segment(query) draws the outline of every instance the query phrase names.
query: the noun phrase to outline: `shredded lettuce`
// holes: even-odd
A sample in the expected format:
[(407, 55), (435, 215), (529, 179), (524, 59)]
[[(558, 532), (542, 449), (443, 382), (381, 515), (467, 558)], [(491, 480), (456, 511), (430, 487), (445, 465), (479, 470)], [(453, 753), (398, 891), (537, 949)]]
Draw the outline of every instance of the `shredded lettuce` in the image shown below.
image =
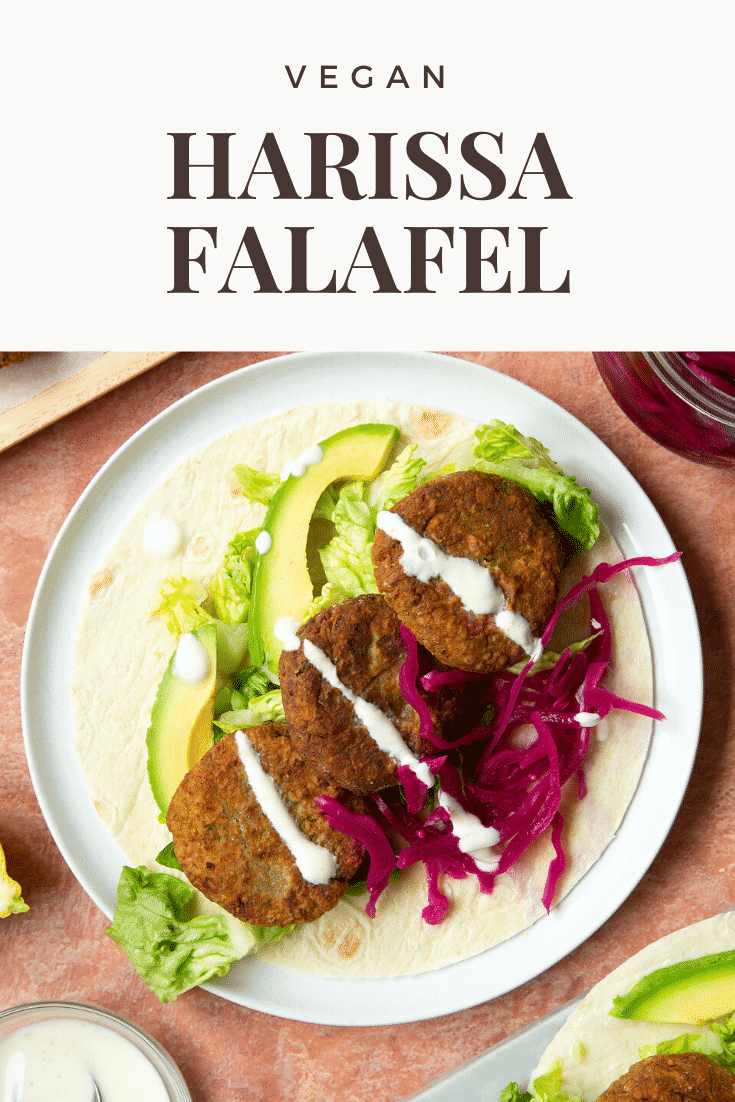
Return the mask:
[(210, 587), (212, 597), (217, 618), (226, 624), (234, 625), (244, 623), (249, 613), (253, 566), (255, 557), (255, 539), (258, 533), (258, 528), (248, 531), (238, 533), (230, 542), (226, 550), (222, 567)]
[(238, 464), (233, 467), (233, 472), (239, 483), (244, 496), (253, 502), (268, 505), (281, 481), (280, 475), (276, 475), (265, 472), (261, 472), (244, 464)]
[(662, 1042), (657, 1045), (643, 1046), (639, 1051), (640, 1060), (652, 1055), (686, 1052), (696, 1052), (704, 1054), (717, 1063), (735, 1073), (735, 1012), (725, 1022), (711, 1022), (708, 1030), (700, 1034), (683, 1034), (671, 1040)]
[(378, 511), (389, 508), (417, 487), (426, 460), (415, 456), (416, 446), (412, 445), (405, 448), (388, 468), (368, 485), (360, 481), (347, 482), (339, 488), (332, 485), (323, 492), (316, 506), (314, 517), (332, 522), (336, 530), (330, 541), (319, 551), (326, 582), (307, 608), (304, 619), (308, 619), (329, 606), (359, 595), (378, 592), (371, 556)]
[(249, 666), (230, 676), (226, 685), (222, 687), (215, 698), (214, 707), (214, 713), (216, 717), (225, 712), (243, 709), (255, 698), (263, 695), (273, 689), (273, 685), (267, 673), (259, 667)]
[[(118, 902), (112, 924), (107, 932), (131, 960), (142, 979), (162, 1002), (169, 1002), (185, 991), (206, 981), (216, 975), (224, 975), (232, 963), (262, 944), (277, 941), (294, 931), (294, 926), (263, 927), (244, 922), (239, 923), (250, 937), (250, 948), (237, 947), (231, 931), (238, 923), (224, 914), (192, 916), (189, 912), (196, 893), (186, 881), (166, 873), (149, 872), (143, 865), (135, 869), (125, 866), (122, 870), (117, 892)], [(181, 869), (173, 851), (172, 842), (156, 858), (158, 863), (174, 869)]]
[(330, 521), (332, 520), (338, 497), (338, 490), (335, 484), (330, 484), (324, 490), (318, 500), (312, 515), (312, 520), (318, 519)]
[(150, 614), (163, 616), (170, 633), (180, 635), (191, 631), (196, 627), (214, 619), (204, 606), (209, 599), (209, 591), (203, 583), (181, 576), (176, 577), (168, 577), (160, 584), (160, 601)]
[(501, 1092), (499, 1098), (499, 1102), (532, 1102), (532, 1095), (527, 1091), (521, 1092), (517, 1083), (513, 1082), (505, 1087)]
[(194, 889), (177, 877), (164, 873), (149, 873), (143, 865), (135, 869), (125, 866), (122, 871), (117, 892), (117, 906), (112, 925), (106, 932), (126, 953), (143, 980), (162, 1002), (171, 1001), (185, 991), (217, 975), (224, 975), (240, 954), (234, 945), (224, 916), (187, 917), (189, 906), (195, 895)]
[(326, 582), (319, 594), (314, 596), (312, 600), (309, 604), (304, 614), (304, 622), (331, 605), (347, 600), (348, 598), (357, 594), (347, 592), (340, 586), (330, 582)]
[(170, 633), (180, 636), (207, 622), (215, 622), (217, 627), (217, 668), (225, 673), (230, 673), (241, 665), (248, 641), (247, 619), (249, 613), (255, 538), (258, 530), (237, 533), (227, 546), (221, 569), (208, 587), (199, 581), (181, 576), (165, 578), (160, 587), (158, 604), (150, 614), (162, 616)]
[(160, 585), (160, 601), (150, 614), (163, 616), (169, 631), (173, 634), (181, 635), (204, 623), (215, 619), (226, 625), (239, 625), (245, 622), (249, 612), (255, 539), (258, 530), (237, 533), (227, 546), (221, 568), (209, 588), (201, 582), (183, 576), (167, 577)]
[(273, 943), (278, 941), (295, 930), (296, 925), (294, 924), (283, 927), (277, 926), (270, 927), (258, 926), (247, 923), (246, 925), (259, 944)]
[(376, 512), (389, 509), (418, 486), (421, 473), (426, 464), (423, 458), (415, 457), (416, 445), (410, 445), (401, 451), (392, 464), (371, 483), (368, 492), (368, 501)]
[[(264, 694), (251, 698), (248, 704), (245, 708), (228, 711), (221, 714), (215, 721), (215, 726), (225, 734), (245, 728), (268, 722), (283, 723), (285, 719), (281, 693), (280, 689), (274, 689)], [(215, 735), (215, 741), (222, 737)]]
[(348, 483), (340, 490), (332, 518), (337, 532), (330, 542), (319, 552), (327, 582), (349, 596), (377, 592), (371, 557), (371, 551), (375, 528), (375, 512), (365, 500), (365, 487), (363, 482)]
[[(528, 672), (531, 676), (536, 673), (552, 668), (559, 662), (561, 655), (551, 650), (544, 650), (541, 656)], [(573, 655), (583, 651), (599, 636), (601, 632), (597, 632), (581, 640), (575, 641), (569, 645), (568, 650)], [(527, 658), (515, 664), (506, 668), (507, 672), (517, 674), (523, 670), (528, 662)]]
[(557, 1060), (551, 1066), (548, 1071), (535, 1079), (531, 1085), (532, 1092), (531, 1097), (534, 1101), (543, 1102), (580, 1102), (579, 1096), (568, 1094), (562, 1089), (563, 1077), (561, 1061)]
[(584, 548), (592, 548), (599, 536), (598, 506), (593, 500), (589, 490), (579, 485), (574, 477), (567, 476), (551, 458), (548, 449), (535, 438), (525, 436), (512, 426), (498, 420), (494, 420), (476, 430), (474, 453), (475, 461), (467, 465), (476, 469), (500, 475), (518, 483), (530, 491), (536, 499), (551, 504), (558, 525)]
[[(706, 1031), (700, 1034), (682, 1034), (673, 1039), (641, 1047), (638, 1052), (639, 1059), (643, 1060), (652, 1055), (691, 1052), (701, 1053), (731, 1071), (735, 1071), (735, 1012), (724, 1022), (712, 1022)], [(563, 1076), (561, 1061), (557, 1060), (547, 1072), (533, 1081), (530, 1092), (521, 1093), (518, 1084), (511, 1083), (500, 1093), (499, 1102), (579, 1102), (579, 1097), (569, 1095), (562, 1090)]]
[(157, 863), (165, 867), (181, 871), (181, 867), (175, 853), (173, 840), (159, 852), (155, 859)]
[(511, 1083), (502, 1090), (499, 1097), (499, 1102), (580, 1102), (579, 1096), (568, 1094), (562, 1089), (563, 1077), (561, 1061), (557, 1060), (544, 1074), (536, 1078), (531, 1085), (531, 1090), (521, 1093), (517, 1083)]

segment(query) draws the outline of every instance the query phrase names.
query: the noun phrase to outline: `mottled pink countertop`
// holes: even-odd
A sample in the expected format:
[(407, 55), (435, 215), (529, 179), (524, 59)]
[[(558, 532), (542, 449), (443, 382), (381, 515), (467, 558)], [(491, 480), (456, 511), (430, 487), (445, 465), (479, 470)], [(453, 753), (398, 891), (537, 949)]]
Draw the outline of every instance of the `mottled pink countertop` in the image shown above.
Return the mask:
[(73, 879), (44, 822), (29, 777), (22, 742), (19, 697), (21, 649), (31, 601), (43, 562), (66, 515), (98, 468), (134, 431), (167, 406), (209, 380), (278, 353), (244, 353), (182, 353), (0, 455), (0, 610), (4, 704), (0, 718), (0, 834), (12, 876), (21, 881), (30, 912), (0, 922), (0, 1008), (43, 998), (93, 1002), (121, 1014), (148, 1030), (168, 1049), (181, 1067), (195, 1102), (227, 1102), (244, 1099), (278, 1102), (362, 1102), (402, 1098), (582, 991), (649, 941), (735, 904), (735, 538), (735, 473), (691, 464), (657, 446), (625, 419), (600, 381), (590, 353), (452, 353), (510, 374), (548, 395), (590, 427), (628, 467), (655, 504), (680, 550), (695, 600), (704, 646), (705, 700), (701, 741), (689, 789), (671, 832), (647, 876), (614, 916), (585, 944), (535, 980), (484, 1005), (425, 1022), (385, 1027), (349, 1028), (301, 1024), (246, 1010), (198, 989), (161, 1006), (104, 932), (109, 922)]

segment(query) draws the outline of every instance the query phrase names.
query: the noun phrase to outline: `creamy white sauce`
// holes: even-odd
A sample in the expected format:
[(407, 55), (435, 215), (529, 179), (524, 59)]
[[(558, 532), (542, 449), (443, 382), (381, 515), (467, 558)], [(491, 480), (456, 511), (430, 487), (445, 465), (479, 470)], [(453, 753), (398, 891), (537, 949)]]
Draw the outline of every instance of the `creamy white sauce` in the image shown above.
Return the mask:
[(336, 875), (337, 867), (336, 859), (330, 851), (306, 838), (301, 832), (285, 804), (274, 781), (263, 769), (257, 753), (243, 731), (236, 731), (235, 738), (239, 756), (247, 775), (249, 784), (263, 812), (294, 857), (296, 865), (305, 881), (315, 884), (326, 884)]
[(393, 724), (378, 708), (355, 694), (339, 680), (335, 666), (324, 652), (306, 638), (303, 642), (304, 655), (317, 669), (325, 680), (339, 691), (350, 701), (357, 715), (378, 747), (387, 754), (401, 766), (408, 766), (418, 779), (429, 787), (434, 783), (434, 776), (426, 763), (421, 762), (414, 756)]
[(174, 677), (179, 681), (190, 686), (195, 686), (204, 682), (209, 676), (211, 670), (209, 657), (202, 643), (191, 633), (182, 635), (175, 652), (171, 671)]
[(184, 540), (184, 530), (182, 526), (175, 518), (160, 516), (150, 519), (144, 528), (143, 539), (144, 545), (150, 554), (162, 560), (171, 558), (179, 552)]
[(499, 857), (492, 853), (490, 847), (498, 844), (500, 840), (499, 832), (493, 827), (485, 826), (473, 813), (466, 811), (456, 799), (444, 791), (439, 792), (439, 804), (450, 813), (453, 833), (457, 836), (460, 851), (471, 855), (479, 867), (485, 871), (494, 871), (499, 863)]
[(600, 721), (600, 716), (598, 713), (586, 712), (580, 712), (575, 715), (574, 719), (576, 723), (583, 727), (595, 727)]
[(320, 462), (323, 457), (323, 450), (319, 444), (315, 444), (306, 449), (295, 459), (286, 464), (281, 474), (281, 480), (285, 481), (289, 476), (302, 477), (308, 468)]
[(425, 583), (437, 578), (445, 582), (459, 598), (465, 610), (476, 615), (494, 615), (497, 628), (535, 660), (542, 654), (541, 640), (535, 638), (526, 619), (520, 614), (508, 609), (503, 591), (494, 582), (488, 570), (480, 564), (467, 558), (448, 555), (431, 539), (421, 536), (395, 513), (381, 510), (377, 517), (377, 527), (401, 544), (403, 552), (399, 560), (405, 573)]
[(300, 625), (299, 621), (295, 617), (285, 616), (276, 621), (274, 628), (274, 633), (276, 637), (282, 644), (284, 650), (290, 651), (299, 649), (301, 642), (296, 632)]
[[(340, 691), (353, 706), (356, 714), (380, 749), (386, 753), (401, 766), (407, 765), (421, 782), (431, 787), (434, 781), (434, 776), (428, 766), (415, 757), (391, 721), (374, 705), (357, 696), (340, 681), (335, 666), (324, 652), (309, 640), (303, 640), (303, 647), (305, 656), (328, 683)], [(296, 634), (299, 623), (294, 617), (284, 617), (275, 622), (274, 633), (286, 650), (297, 650), (302, 642)]]
[(169, 1102), (169, 1093), (155, 1068), (137, 1048), (113, 1031), (91, 1022), (62, 1019), (54, 1019), (18, 1028), (0, 1041), (0, 1100), (12, 1102), (17, 1098), (25, 1102), (90, 1102), (92, 1095), (91, 1075), (97, 1083), (104, 1102), (128, 1102), (135, 1098), (149, 1102)]
[(268, 531), (262, 530), (255, 539), (255, 550), (261, 555), (266, 553), (272, 548), (272, 539)]

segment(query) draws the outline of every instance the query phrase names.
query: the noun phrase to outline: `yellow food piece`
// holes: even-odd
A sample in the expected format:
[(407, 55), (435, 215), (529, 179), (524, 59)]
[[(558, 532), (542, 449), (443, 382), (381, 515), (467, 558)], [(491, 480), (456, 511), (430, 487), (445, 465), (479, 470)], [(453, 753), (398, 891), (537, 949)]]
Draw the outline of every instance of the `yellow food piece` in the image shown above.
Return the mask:
[(0, 844), (0, 919), (15, 913), (21, 913), (29, 910), (28, 906), (21, 897), (21, 886), (7, 874), (5, 854)]

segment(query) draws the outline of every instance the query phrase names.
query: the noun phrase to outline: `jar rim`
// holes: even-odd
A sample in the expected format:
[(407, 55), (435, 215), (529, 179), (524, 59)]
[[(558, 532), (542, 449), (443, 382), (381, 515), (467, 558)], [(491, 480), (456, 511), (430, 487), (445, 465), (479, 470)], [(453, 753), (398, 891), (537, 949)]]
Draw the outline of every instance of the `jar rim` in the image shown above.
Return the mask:
[(729, 427), (735, 427), (735, 397), (727, 394), (693, 372), (684, 357), (678, 352), (641, 352), (644, 358), (659, 379), (674, 390), (678, 397), (693, 408)]

